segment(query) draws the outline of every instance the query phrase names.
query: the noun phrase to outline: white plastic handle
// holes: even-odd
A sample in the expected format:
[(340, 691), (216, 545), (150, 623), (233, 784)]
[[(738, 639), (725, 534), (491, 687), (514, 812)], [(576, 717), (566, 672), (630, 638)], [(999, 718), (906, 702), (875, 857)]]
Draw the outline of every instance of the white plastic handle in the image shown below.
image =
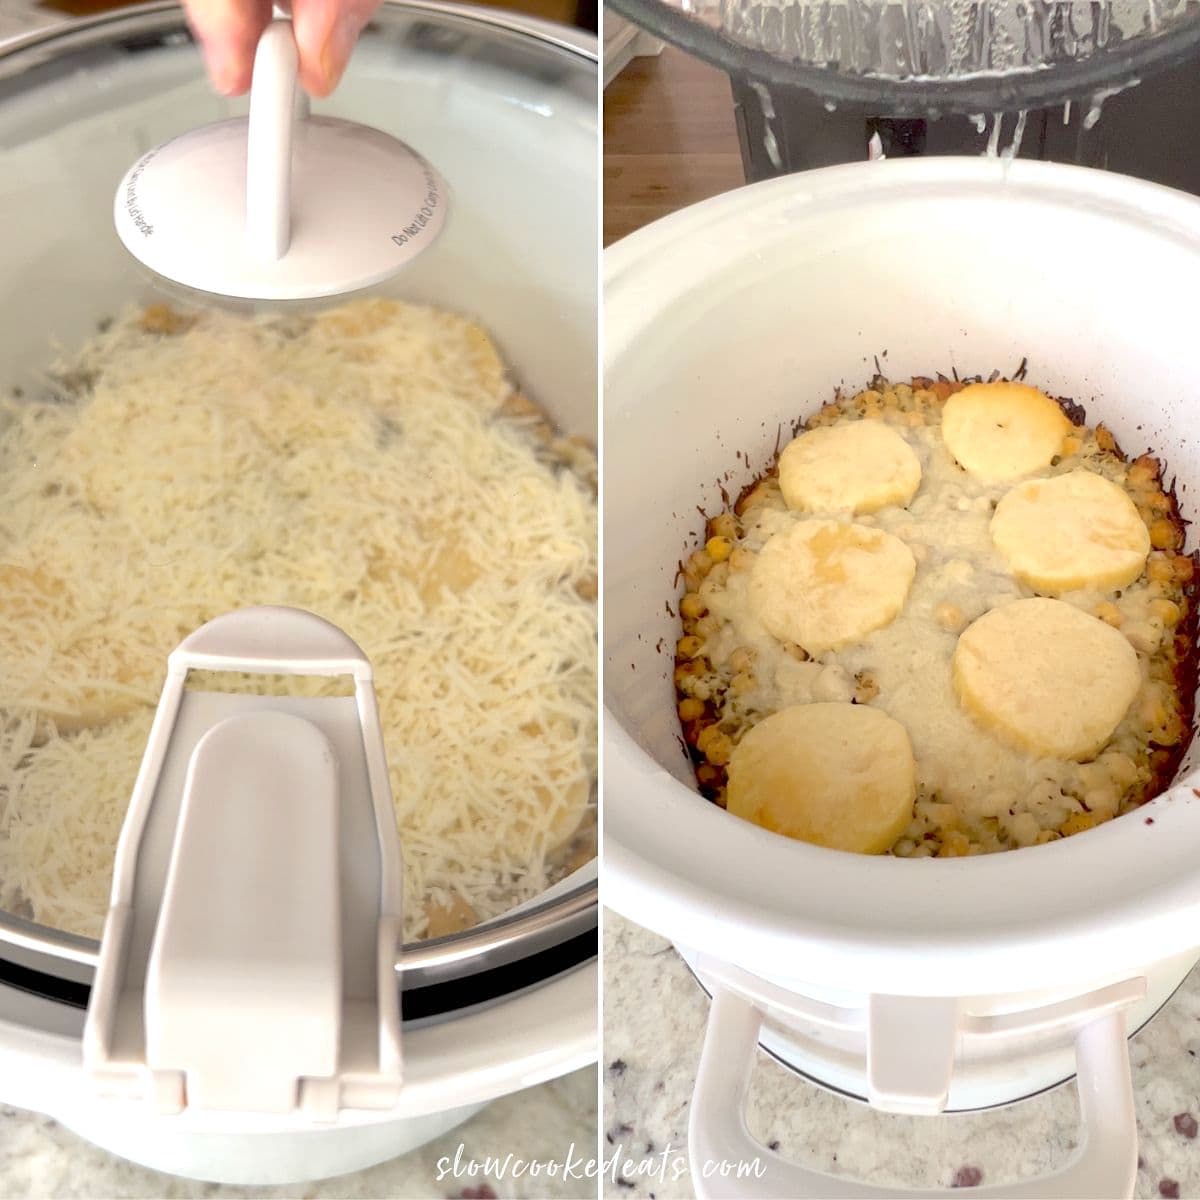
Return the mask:
[(746, 1095), (758, 1043), (763, 1014), (754, 1004), (730, 989), (718, 987), (714, 992), (693, 1098), (689, 1129), (689, 1154), (694, 1192), (698, 1200), (934, 1200), (968, 1195), (978, 1200), (1130, 1200), (1137, 1171), (1137, 1140), (1124, 1012), (1108, 1011), (1080, 1029), (1076, 1040), (1077, 1080), (1082, 1122), (1081, 1149), (1072, 1161), (1054, 1174), (1007, 1184), (962, 1190), (884, 1188), (800, 1166), (761, 1145), (749, 1131), (744, 1117)]
[(246, 234), (252, 253), (265, 260), (275, 261), (285, 256), (291, 240), (290, 201), (292, 162), (292, 133), (298, 110), (295, 102), (298, 56), (291, 20), (275, 19), (267, 27), (259, 40), (254, 63), (247, 136), (246, 193)]

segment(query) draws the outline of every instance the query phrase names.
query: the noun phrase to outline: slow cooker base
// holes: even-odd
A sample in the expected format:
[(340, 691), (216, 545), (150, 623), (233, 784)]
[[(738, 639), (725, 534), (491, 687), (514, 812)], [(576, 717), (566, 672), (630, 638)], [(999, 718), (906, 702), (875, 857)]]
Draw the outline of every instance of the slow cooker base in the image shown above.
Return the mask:
[(437, 1138), (471, 1118), (486, 1105), (477, 1103), (445, 1111), (380, 1123), (298, 1132), (265, 1132), (260, 1135), (199, 1134), (171, 1128), (169, 1119), (154, 1126), (113, 1116), (105, 1106), (62, 1119), (63, 1125), (95, 1145), (133, 1163), (169, 1174), (210, 1183), (258, 1186), (294, 1184), (344, 1175), (391, 1160)]

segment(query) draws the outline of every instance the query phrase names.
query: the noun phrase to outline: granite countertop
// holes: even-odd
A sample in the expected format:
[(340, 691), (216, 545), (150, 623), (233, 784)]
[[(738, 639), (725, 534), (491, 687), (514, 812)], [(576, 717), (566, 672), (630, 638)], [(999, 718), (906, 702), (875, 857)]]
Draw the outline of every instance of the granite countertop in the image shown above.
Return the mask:
[[(902, 1187), (998, 1183), (1044, 1172), (1067, 1161), (1077, 1144), (1078, 1110), (1074, 1086), (1065, 1086), (1003, 1109), (937, 1118), (886, 1115), (808, 1084), (760, 1052), (746, 1113), (753, 1134), (796, 1160), (830, 1172), (844, 1171), (878, 1184)], [(671, 1200), (693, 1196), (686, 1167), (689, 1108), (709, 1002), (669, 943), (607, 910), (604, 919), (604, 1124), (606, 1153), (622, 1160), (605, 1175), (605, 1196)], [(1149, 1200), (1168, 1197), (1200, 1198), (1200, 1060), (1200, 967), (1130, 1046), (1141, 1159), (1135, 1196)]]
[(453, 1156), (462, 1144), (461, 1162), (510, 1154), (527, 1159), (563, 1161), (574, 1142), (578, 1153), (590, 1158), (594, 1152), (597, 1105), (597, 1069), (590, 1066), (557, 1080), (496, 1100), (468, 1122), (400, 1158), (363, 1171), (314, 1183), (258, 1188), (198, 1183), (135, 1166), (87, 1143), (49, 1118), (0, 1107), (0, 1200), (46, 1200), (70, 1197), (239, 1198), (294, 1197), (313, 1200), (379, 1197), (391, 1200), (460, 1197), (571, 1200), (595, 1197), (594, 1179), (569, 1183), (546, 1178), (511, 1180), (438, 1178), (438, 1159)]

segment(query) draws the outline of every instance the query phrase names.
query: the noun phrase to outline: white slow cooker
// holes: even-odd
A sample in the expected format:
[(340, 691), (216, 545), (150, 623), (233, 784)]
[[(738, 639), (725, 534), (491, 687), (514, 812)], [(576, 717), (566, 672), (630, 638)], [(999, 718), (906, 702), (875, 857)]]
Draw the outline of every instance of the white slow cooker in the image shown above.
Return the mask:
[[(48, 1114), (103, 1147), (156, 1169), (213, 1181), (262, 1184), (291, 1182), (343, 1173), (393, 1157), (450, 1129), (490, 1100), (587, 1065), (596, 1057), (596, 879), (593, 865), (532, 904), (463, 934), (378, 951), (382, 1027), (399, 1047), (399, 1093), (382, 1107), (346, 1105), (334, 1112), (244, 1113), (188, 1107), (172, 1115), (137, 1097), (100, 1096), (83, 1063), (83, 1029), (99, 955), (98, 943), (0, 912), (0, 1100)], [(389, 284), (387, 294), (469, 312), (486, 327), (530, 394), (569, 432), (595, 438), (596, 42), (571, 30), (481, 9), (418, 3), (386, 3), (364, 35), (343, 84), (315, 110), (384, 128), (427, 154), (450, 183), (453, 212), (437, 248)], [(8, 300), (0, 350), (0, 384), (19, 385), (52, 357), (52, 343), (76, 347), (102, 320), (130, 302), (156, 299), (152, 284), (120, 245), (112, 225), (112, 197), (121, 174), (147, 149), (199, 124), (244, 111), (245, 103), (213, 96), (178, 5), (154, 4), (49, 29), (0, 47), (0, 138), (6, 166), (0, 181), (0, 279)]]
[[(1027, 359), (1029, 378), (1054, 394), (1074, 397), (1134, 455), (1148, 448), (1165, 457), (1187, 519), (1196, 519), (1200, 464), (1189, 353), (1199, 318), (1200, 200), (1120, 176), (1025, 161), (934, 159), (865, 163), (793, 175), (726, 194), (658, 221), (608, 250), (605, 265), (605, 903), (674, 941), (713, 1000), (691, 1114), (690, 1153), (698, 1196), (884, 1197), (900, 1192), (806, 1169), (757, 1144), (744, 1123), (744, 1099), (757, 1044), (811, 1079), (890, 1111), (929, 1114), (1009, 1103), (1077, 1075), (1083, 1122), (1080, 1154), (1056, 1175), (971, 1191), (982, 1197), (1130, 1197), (1138, 1159), (1126, 1039), (1157, 1011), (1200, 956), (1200, 784), (1193, 747), (1171, 789), (1141, 809), (1080, 836), (1001, 855), (924, 861), (850, 855), (784, 839), (734, 817), (699, 797), (680, 737), (672, 682), (677, 560), (698, 534), (697, 506), (712, 513), (770, 462), (780, 431), (824, 402), (836, 385), (862, 385), (880, 364), (892, 379), (932, 373), (1013, 373)], [(722, 1176), (704, 1164), (758, 1158), (761, 1177)]]

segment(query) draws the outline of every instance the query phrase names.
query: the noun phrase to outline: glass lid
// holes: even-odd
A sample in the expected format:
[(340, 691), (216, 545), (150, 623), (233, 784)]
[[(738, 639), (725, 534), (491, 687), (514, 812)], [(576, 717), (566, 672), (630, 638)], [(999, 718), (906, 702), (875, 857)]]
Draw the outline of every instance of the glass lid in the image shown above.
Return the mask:
[(879, 115), (910, 116), (1026, 110), (1074, 101), (1101, 103), (1109, 96), (1195, 54), (1200, 38), (1200, 7), (1185, 0), (930, 0), (922, 3), (871, 0), (610, 0), (612, 8), (641, 26), (732, 73), (768, 82), (804, 87), (834, 104), (867, 104)]
[[(112, 229), (113, 194), (123, 173), (146, 150), (193, 126), (245, 113), (246, 102), (214, 96), (177, 6), (162, 4), (56, 28), (0, 49), (0, 141), (5, 153), (0, 275), (8, 292), (0, 369), (0, 961), (32, 991), (59, 975), (86, 989), (109, 899), (113, 855), (172, 649), (218, 614), (262, 603), (309, 609), (347, 632), (371, 660), (403, 859), (403, 986), (427, 997), (406, 1018), (468, 1002), (456, 980), (498, 971), (494, 992), (531, 982), (513, 964), (537, 961), (543, 976), (595, 955), (596, 556), (595, 431), (596, 57), (570, 35), (477, 10), (387, 3), (366, 32), (341, 87), (312, 111), (377, 126), (409, 143), (445, 175), (452, 200), (439, 244), (382, 288), (316, 306), (239, 306), (166, 291), (131, 260)], [(193, 674), (189, 689), (314, 696), (339, 695), (339, 682), (305, 677), (260, 679)]]

